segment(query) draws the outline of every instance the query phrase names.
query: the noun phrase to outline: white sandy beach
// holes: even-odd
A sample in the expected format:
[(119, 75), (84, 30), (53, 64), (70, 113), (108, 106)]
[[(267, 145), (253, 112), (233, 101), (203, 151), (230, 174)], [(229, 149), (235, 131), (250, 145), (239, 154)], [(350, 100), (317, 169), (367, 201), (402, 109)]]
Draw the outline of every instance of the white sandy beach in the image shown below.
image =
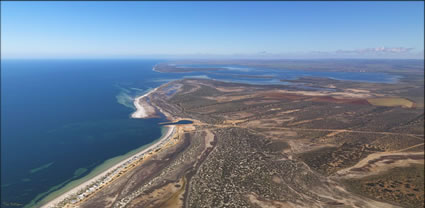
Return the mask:
[(149, 92), (141, 96), (136, 98), (134, 101), (134, 106), (136, 107), (136, 111), (130, 116), (133, 118), (145, 118), (149, 116), (150, 114), (155, 113), (151, 111), (154, 111), (153, 107), (148, 105), (147, 103), (143, 103), (142, 100), (142, 99), (146, 97), (158, 89), (157, 87)]
[[(109, 173), (113, 171), (126, 163), (131, 161), (133, 158), (138, 157), (140, 158), (143, 155), (155, 149), (164, 144), (167, 140), (171, 139), (175, 131), (176, 127), (174, 126), (170, 126), (165, 128), (167, 128), (167, 132), (156, 142), (145, 149), (141, 150), (141, 151), (130, 156), (118, 163), (104, 171), (100, 173), (94, 177), (75, 187), (45, 204), (40, 207), (44, 208), (48, 208), (53, 207), (60, 202), (72, 195), (76, 194), (81, 190), (94, 183), (98, 180), (104, 177)], [(140, 104), (140, 100), (147, 96), (158, 88), (155, 89), (146, 94), (139, 97), (135, 99), (134, 104), (137, 110), (132, 114), (131, 118), (144, 118), (148, 116), (148, 112), (146, 111), (144, 106)]]
[(157, 65), (155, 65), (152, 69), (152, 71), (153, 71), (160, 73), (164, 73), (156, 70)]
[(67, 197), (77, 193), (79, 191), (89, 185), (90, 185), (108, 174), (108, 173), (113, 171), (122, 165), (129, 161), (134, 157), (141, 156), (144, 154), (149, 152), (162, 145), (166, 141), (171, 138), (174, 132), (176, 127), (174, 126), (169, 126), (167, 131), (165, 135), (159, 140), (155, 143), (143, 150), (125, 159), (112, 167), (108, 169), (96, 176), (79, 185), (65, 193), (50, 201), (42, 206), (40, 207), (45, 208), (47, 208), (52, 207), (67, 198)]

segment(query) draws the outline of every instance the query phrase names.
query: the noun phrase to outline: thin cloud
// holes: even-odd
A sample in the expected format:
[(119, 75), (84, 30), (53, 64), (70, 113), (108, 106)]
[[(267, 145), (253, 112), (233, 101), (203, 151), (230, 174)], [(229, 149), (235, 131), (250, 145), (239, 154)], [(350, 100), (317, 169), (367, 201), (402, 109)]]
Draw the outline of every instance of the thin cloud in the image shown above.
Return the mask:
[(372, 54), (402, 54), (411, 52), (413, 49), (414, 48), (396, 47), (379, 47), (375, 48), (368, 48), (352, 50), (337, 50), (336, 53), (339, 54), (357, 54), (361, 55)]

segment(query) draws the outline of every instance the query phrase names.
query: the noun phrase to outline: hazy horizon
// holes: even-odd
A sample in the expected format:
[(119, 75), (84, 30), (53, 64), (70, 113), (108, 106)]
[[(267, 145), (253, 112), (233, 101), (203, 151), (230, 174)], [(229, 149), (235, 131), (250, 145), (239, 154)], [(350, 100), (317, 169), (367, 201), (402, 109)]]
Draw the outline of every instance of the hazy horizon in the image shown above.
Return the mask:
[(13, 58), (25, 59), (54, 58), (134, 58), (183, 59), (424, 59), (424, 20), (424, 2), (1, 2), (1, 43), (2, 59)]

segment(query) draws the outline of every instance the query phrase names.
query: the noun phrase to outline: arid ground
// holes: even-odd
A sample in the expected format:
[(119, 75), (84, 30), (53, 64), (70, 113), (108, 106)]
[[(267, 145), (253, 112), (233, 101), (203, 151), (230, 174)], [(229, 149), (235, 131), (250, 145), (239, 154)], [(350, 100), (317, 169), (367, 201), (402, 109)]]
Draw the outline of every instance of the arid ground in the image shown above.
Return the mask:
[(193, 124), (179, 125), (174, 144), (160, 150), (149, 159), (79, 205), (86, 208), (101, 207), (422, 207), (424, 203), (424, 121), (423, 98), (418, 92), (423, 92), (423, 84), (418, 86), (364, 83), (311, 78), (303, 78), (294, 81), (334, 90), (302, 90), (287, 86), (261, 86), (220, 82), (202, 79), (184, 79), (165, 84), (149, 96), (150, 104), (173, 120), (183, 119), (192, 120)]

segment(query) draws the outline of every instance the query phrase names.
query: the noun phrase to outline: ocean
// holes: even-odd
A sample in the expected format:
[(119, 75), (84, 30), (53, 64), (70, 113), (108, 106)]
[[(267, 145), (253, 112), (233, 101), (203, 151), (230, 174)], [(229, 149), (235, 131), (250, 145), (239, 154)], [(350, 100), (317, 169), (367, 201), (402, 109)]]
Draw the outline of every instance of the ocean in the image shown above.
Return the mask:
[(83, 177), (96, 167), (108, 159), (125, 154), (130, 151), (153, 141), (161, 136), (161, 128), (157, 123), (165, 121), (160, 119), (130, 119), (130, 114), (134, 111), (133, 98), (165, 82), (158, 79), (158, 73), (152, 71), (152, 67), (159, 61), (149, 61), (117, 60), (112, 61), (74, 60), (35, 60), (29, 61), (8, 60), (2, 61), (1, 124), (1, 147), (2, 207), (19, 207), (34, 200), (32, 204), (65, 185), (70, 181)]
[[(131, 119), (130, 115), (134, 110), (133, 99), (166, 82), (186, 77), (210, 78), (227, 81), (263, 84), (280, 83), (280, 79), (293, 79), (303, 76), (315, 76), (358, 81), (385, 82), (393, 82), (396, 77), (385, 74), (372, 75), (363, 73), (312, 72), (304, 71), (261, 69), (237, 66), (225, 66), (231, 71), (214, 73), (199, 73), (171, 74), (159, 73), (152, 70), (153, 66), (163, 60), (2, 60), (1, 65), (1, 193), (1, 207), (30, 207), (39, 205), (42, 200), (46, 200), (71, 187), (77, 179), (83, 180), (106, 168), (125, 156), (158, 139), (162, 134), (162, 127), (158, 123), (167, 121), (163, 118), (143, 119)], [(261, 78), (238, 77), (234, 75), (273, 75), (277, 78)]]

